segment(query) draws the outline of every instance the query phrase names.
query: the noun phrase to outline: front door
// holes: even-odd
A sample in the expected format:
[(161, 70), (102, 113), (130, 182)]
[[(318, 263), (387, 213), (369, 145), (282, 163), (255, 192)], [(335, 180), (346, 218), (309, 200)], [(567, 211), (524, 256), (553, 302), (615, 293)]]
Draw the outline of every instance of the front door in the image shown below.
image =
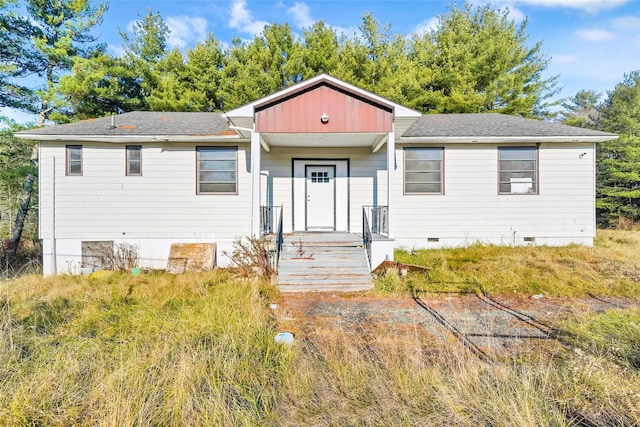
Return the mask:
[(335, 165), (306, 165), (306, 180), (306, 230), (335, 230)]

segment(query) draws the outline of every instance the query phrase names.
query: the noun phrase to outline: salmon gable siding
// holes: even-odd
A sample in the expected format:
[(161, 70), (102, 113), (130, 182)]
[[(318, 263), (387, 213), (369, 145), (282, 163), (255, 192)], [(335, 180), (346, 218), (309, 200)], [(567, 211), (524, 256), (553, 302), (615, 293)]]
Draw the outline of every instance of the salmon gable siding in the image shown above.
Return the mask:
[[(313, 87), (270, 102), (255, 108), (255, 115), (256, 131), (266, 133), (354, 133), (358, 132), (369, 133), (390, 132), (393, 128), (393, 112), (392, 108), (380, 104), (374, 101), (332, 86), (325, 83)], [(322, 123), (321, 118), (325, 113), (329, 119), (327, 123)]]

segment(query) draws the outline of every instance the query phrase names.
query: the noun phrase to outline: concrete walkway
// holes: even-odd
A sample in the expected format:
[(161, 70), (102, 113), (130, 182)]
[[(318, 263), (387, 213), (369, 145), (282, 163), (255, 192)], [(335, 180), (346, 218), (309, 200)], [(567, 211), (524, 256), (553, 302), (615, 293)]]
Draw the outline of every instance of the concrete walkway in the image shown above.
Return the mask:
[(278, 287), (283, 292), (352, 292), (373, 289), (373, 283), (361, 237), (355, 234), (341, 233), (296, 233), (285, 236), (280, 258), (278, 277)]

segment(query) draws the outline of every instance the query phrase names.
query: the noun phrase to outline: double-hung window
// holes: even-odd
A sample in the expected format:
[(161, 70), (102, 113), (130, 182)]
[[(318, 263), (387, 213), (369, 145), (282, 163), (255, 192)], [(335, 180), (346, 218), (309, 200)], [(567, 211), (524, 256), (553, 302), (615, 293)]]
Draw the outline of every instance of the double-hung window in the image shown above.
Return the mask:
[(197, 190), (198, 194), (237, 194), (237, 147), (197, 147)]
[(537, 147), (498, 147), (499, 169), (499, 194), (538, 194), (538, 151)]
[(405, 194), (443, 194), (443, 160), (444, 148), (419, 147), (421, 148), (404, 148), (404, 190)]
[(142, 153), (140, 145), (126, 145), (126, 176), (142, 176), (141, 167), (141, 153)]
[(82, 175), (83, 171), (82, 162), (83, 162), (82, 153), (82, 145), (66, 145), (66, 174), (71, 176), (75, 175), (78, 176)]

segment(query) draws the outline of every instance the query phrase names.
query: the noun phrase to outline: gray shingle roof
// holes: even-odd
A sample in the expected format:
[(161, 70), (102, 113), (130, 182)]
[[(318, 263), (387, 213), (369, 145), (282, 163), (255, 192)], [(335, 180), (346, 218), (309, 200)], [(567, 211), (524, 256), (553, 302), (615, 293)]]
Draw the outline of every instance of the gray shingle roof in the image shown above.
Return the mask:
[[(218, 113), (200, 112), (131, 112), (115, 116), (115, 128), (112, 127), (112, 117), (107, 117), (85, 120), (73, 123), (18, 132), (18, 136), (22, 133), (35, 136), (40, 135), (73, 136), (77, 137), (88, 136), (112, 137), (165, 135), (178, 137), (183, 136), (199, 137), (237, 135), (235, 131), (229, 127), (229, 122)], [(597, 137), (617, 136), (608, 133), (536, 120), (494, 113), (484, 114), (442, 114), (422, 115), (401, 137), (430, 138), (483, 137)]]
[(437, 114), (423, 115), (401, 136), (406, 137), (553, 137), (573, 137), (583, 137), (587, 136), (600, 137), (610, 136), (615, 138), (615, 135), (593, 130), (568, 126), (557, 123), (553, 123), (507, 115), (494, 113), (485, 113), (483, 114)]
[(229, 128), (227, 120), (218, 113), (200, 112), (130, 112), (115, 116), (115, 128), (112, 128), (112, 117), (107, 117), (85, 120), (73, 123), (24, 131), (24, 133), (40, 135), (58, 135), (81, 136), (93, 135), (106, 136), (121, 136), (134, 135), (138, 136), (159, 135), (190, 136), (214, 136), (233, 135), (237, 133)]

